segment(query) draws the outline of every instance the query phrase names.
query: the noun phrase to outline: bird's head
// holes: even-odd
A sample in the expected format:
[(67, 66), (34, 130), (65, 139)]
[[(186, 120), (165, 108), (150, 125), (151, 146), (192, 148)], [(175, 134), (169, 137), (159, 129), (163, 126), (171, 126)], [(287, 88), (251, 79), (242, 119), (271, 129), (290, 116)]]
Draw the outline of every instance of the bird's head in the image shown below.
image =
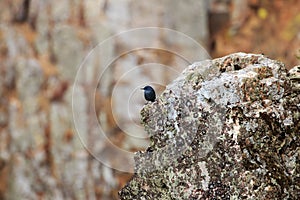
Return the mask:
[(152, 90), (154, 89), (150, 86), (146, 86), (142, 88), (140, 89), (142, 90)]

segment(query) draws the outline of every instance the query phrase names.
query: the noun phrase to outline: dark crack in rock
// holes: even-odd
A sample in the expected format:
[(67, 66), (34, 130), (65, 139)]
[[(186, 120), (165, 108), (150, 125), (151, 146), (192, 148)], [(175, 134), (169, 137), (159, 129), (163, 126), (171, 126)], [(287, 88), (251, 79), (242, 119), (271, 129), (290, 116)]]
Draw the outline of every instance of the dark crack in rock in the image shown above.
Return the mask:
[(188, 67), (163, 93), (154, 103), (147, 104), (141, 111), (142, 123), (150, 137), (150, 146), (144, 151), (135, 154), (135, 173), (132, 179), (120, 192), (120, 198), (125, 200), (140, 199), (245, 199), (300, 199), (300, 141), (299, 137), (300, 101), (299, 66), (294, 68), (287, 73), (285, 66), (280, 62), (269, 59), (262, 55), (237, 53), (222, 58), (196, 63)]

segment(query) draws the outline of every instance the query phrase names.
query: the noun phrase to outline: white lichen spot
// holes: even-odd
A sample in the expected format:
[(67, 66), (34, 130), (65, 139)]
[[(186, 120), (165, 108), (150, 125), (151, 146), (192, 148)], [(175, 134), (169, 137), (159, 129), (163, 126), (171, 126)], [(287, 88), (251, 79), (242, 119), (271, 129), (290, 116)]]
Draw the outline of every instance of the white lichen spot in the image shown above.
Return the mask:
[(238, 140), (237, 142), (238, 133), (240, 132), (240, 128), (241, 126), (239, 124), (239, 118), (238, 120), (237, 118), (236, 123), (233, 127), (233, 139), (237, 144)]
[[(239, 124), (239, 120), (237, 119), (235, 123), (234, 123), (232, 118), (231, 117), (228, 121), (229, 124), (232, 124), (232, 128), (233, 127), (230, 131), (229, 129), (228, 133), (231, 137), (232, 135), (233, 140), (237, 143), (237, 140), (238, 134), (240, 130), (241, 126)], [(222, 139), (221, 137), (218, 138)]]
[(180, 131), (180, 130), (177, 120), (174, 124), (174, 126), (178, 134)]
[(270, 186), (266, 186), (265, 189), (265, 191), (269, 191), (268, 192), (272, 191), (272, 187)]
[(262, 79), (260, 82), (263, 84), (267, 84), (265, 85), (270, 86), (274, 85), (274, 82), (275, 84), (278, 80), (278, 79), (274, 77), (270, 77), (268, 78)]
[(292, 126), (293, 124), (293, 120), (291, 116), (283, 120), (284, 127), (285, 126)]
[(244, 126), (246, 129), (246, 131), (250, 132), (249, 131), (255, 132), (258, 126), (258, 124), (254, 122), (246, 122), (245, 121)]
[(166, 131), (168, 132), (165, 134), (167, 134), (169, 139), (174, 137), (174, 133), (170, 131)]
[(201, 170), (201, 176), (205, 178), (200, 182), (202, 183), (202, 187), (204, 190), (208, 190), (209, 180), (210, 182), (210, 176), (207, 169), (206, 164), (205, 162), (198, 162), (198, 164)]
[(177, 111), (173, 108), (175, 107), (169, 107), (168, 110), (168, 119), (171, 119), (176, 120), (177, 116), (178, 116)]

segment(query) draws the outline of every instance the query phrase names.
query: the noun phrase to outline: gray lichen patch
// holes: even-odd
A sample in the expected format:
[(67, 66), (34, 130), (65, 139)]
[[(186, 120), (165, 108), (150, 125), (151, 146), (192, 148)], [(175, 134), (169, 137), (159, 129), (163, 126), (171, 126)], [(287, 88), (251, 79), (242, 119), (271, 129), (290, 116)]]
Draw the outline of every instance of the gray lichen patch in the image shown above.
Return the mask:
[(132, 179), (120, 192), (120, 199), (285, 199), (296, 199), (300, 197), (300, 140), (299, 136), (300, 120), (300, 99), (299, 80), (297, 75), (299, 68), (287, 72), (283, 64), (267, 58), (262, 55), (237, 53), (222, 58), (195, 63), (188, 67), (174, 82), (167, 86), (162, 95), (153, 103), (147, 104), (141, 111), (141, 120), (150, 138), (151, 144), (145, 151), (137, 152), (135, 158), (135, 174)]

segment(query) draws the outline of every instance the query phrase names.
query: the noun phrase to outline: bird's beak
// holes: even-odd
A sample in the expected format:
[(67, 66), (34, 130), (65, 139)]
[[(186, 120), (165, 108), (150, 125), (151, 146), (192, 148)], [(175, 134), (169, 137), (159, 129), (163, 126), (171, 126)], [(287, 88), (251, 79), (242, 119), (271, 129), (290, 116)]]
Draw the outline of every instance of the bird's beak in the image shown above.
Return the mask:
[(144, 90), (144, 88), (139, 88), (142, 90)]

